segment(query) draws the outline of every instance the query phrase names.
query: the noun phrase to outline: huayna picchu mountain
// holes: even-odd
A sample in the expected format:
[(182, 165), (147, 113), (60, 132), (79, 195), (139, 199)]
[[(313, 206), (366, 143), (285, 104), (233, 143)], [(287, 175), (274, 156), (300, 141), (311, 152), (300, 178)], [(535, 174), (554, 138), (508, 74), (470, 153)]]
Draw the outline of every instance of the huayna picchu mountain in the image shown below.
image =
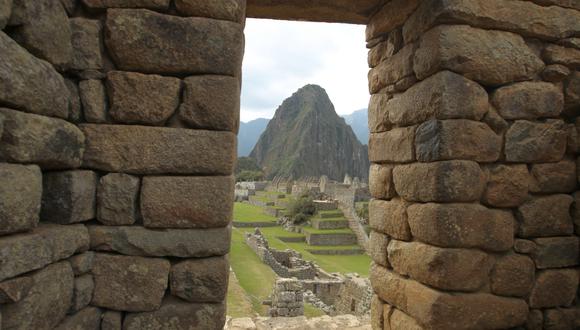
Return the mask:
[(277, 175), (298, 178), (305, 176), (317, 176), (326, 175), (333, 180), (342, 180), (346, 174), (366, 180), (368, 176), (369, 163), (367, 147), (359, 142), (352, 129), (344, 120), (336, 114), (334, 107), (325, 90), (318, 85), (306, 85), (284, 101), (276, 111), (275, 115), (258, 141), (250, 155), (263, 170), (267, 178), (271, 178)]

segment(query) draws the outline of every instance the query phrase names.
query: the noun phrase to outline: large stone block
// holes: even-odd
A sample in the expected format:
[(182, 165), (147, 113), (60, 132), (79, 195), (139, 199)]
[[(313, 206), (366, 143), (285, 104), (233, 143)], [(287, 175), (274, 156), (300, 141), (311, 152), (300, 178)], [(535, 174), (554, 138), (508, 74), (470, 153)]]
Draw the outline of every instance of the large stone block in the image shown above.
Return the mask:
[(453, 248), (479, 248), (490, 251), (505, 251), (510, 249), (514, 242), (514, 226), (515, 220), (512, 214), (508, 211), (489, 209), (477, 204), (439, 204), (430, 203), (426, 204), (415, 204), (408, 207), (407, 212), (409, 224), (412, 234), (415, 238), (423, 242), (437, 246)]
[(564, 309), (562, 308), (546, 310), (544, 314), (544, 324), (546, 329), (576, 329), (580, 328), (580, 307), (576, 306), (572, 306), (574, 307)]
[(577, 186), (576, 171), (576, 160), (566, 159), (557, 163), (535, 164), (531, 166), (531, 171), (530, 171), (532, 179), (530, 186), (530, 191), (538, 193), (569, 193), (575, 191)]
[(493, 264), (492, 258), (485, 253), (477, 250), (465, 249), (450, 249), (437, 247), (418, 242), (405, 242), (393, 240), (388, 245), (388, 260), (394, 271), (401, 275), (409, 276), (413, 279), (437, 289), (469, 292), (476, 291), (488, 282), (488, 274)]
[(134, 174), (221, 174), (228, 175), (232, 173), (236, 154), (236, 136), (230, 132), (219, 132), (170, 128), (147, 127), (142, 126), (98, 125), (81, 125), (81, 129), (85, 133), (87, 143), (83, 163), (83, 167), (112, 172), (122, 172)]
[(388, 117), (387, 106), (386, 106), (392, 95), (386, 94), (373, 94), (370, 99), (368, 109), (368, 124), (370, 133), (378, 133), (387, 131), (392, 129), (393, 125)]
[(426, 163), (417, 163), (413, 164), (396, 166), (393, 171), (393, 178), (396, 190), (401, 197), (407, 201), (424, 202), (470, 202), (479, 200), (485, 187), (485, 176), (477, 163), (470, 161), (442, 161), (444, 162)]
[(520, 205), (528, 198), (528, 190), (531, 178), (529, 174), (527, 166), (523, 164), (519, 165), (511, 165), (497, 164), (488, 166), (484, 168), (487, 178), (487, 185), (482, 199), (485, 204), (497, 207), (515, 207)]
[(111, 107), (110, 112), (111, 117), (115, 120), (122, 123), (138, 124), (163, 125), (176, 110), (179, 104), (181, 84), (179, 79), (171, 77), (164, 77), (157, 75), (146, 75), (132, 72), (110, 71), (107, 76), (107, 87)]
[(240, 98), (240, 84), (238, 78), (225, 76), (217, 76), (206, 75), (189, 77), (184, 80), (185, 84), (183, 98), (179, 111), (179, 118), (193, 128), (215, 130), (231, 131), (237, 133), (239, 124)]
[(0, 282), (0, 304), (14, 303), (18, 302), (27, 296), (33, 284), (32, 278), (28, 276), (23, 276)]
[(107, 95), (104, 84), (101, 80), (92, 79), (90, 80), (84, 80), (79, 83), (79, 91), (83, 109), (84, 118), (87, 122), (94, 123), (106, 123), (107, 121), (108, 104), (107, 99)]
[[(580, 49), (570, 48), (564, 47), (557, 45), (548, 45), (543, 51), (542, 55), (546, 63), (553, 64), (561, 64), (573, 69), (580, 69)], [(579, 20), (580, 19), (580, 15), (578, 15)]]
[(573, 234), (574, 230), (573, 223), (570, 214), (570, 209), (573, 199), (570, 195), (560, 195), (535, 197), (525, 203), (518, 208), (519, 237), (541, 237)]
[(415, 44), (409, 44), (391, 57), (382, 62), (368, 72), (369, 90), (372, 95), (380, 91), (387, 86), (393, 85), (407, 77), (414, 76), (413, 67), (413, 57), (415, 52), (416, 46)]
[(162, 257), (167, 256), (185, 258), (219, 256), (227, 254), (229, 250), (231, 228), (201, 229), (181, 229), (177, 230), (165, 229), (150, 230), (142, 227), (134, 226), (129, 227), (89, 226), (90, 241), (92, 250), (113, 252), (117, 252), (125, 255)]
[(390, 240), (388, 236), (384, 234), (373, 230), (370, 234), (368, 243), (369, 249), (369, 254), (372, 260), (377, 264), (385, 267), (389, 266), (387, 255), (387, 250), (388, 244)]
[(535, 264), (538, 269), (554, 268), (558, 268), (576, 266), (580, 264), (580, 238), (573, 236), (568, 237), (554, 237), (538, 238), (533, 240), (534, 244), (533, 249), (530, 254), (534, 260)]
[(72, 60), (70, 68), (74, 70), (98, 70), (103, 69), (103, 65), (101, 32), (102, 28), (100, 23), (98, 20), (94, 20), (81, 18), (71, 18), (70, 22), (72, 33), (72, 43), (73, 47)]
[(82, 0), (83, 4), (87, 7), (91, 9), (119, 8), (146, 8), (151, 9), (164, 10), (169, 7), (170, 0)]
[(479, 162), (493, 162), (499, 159), (502, 148), (502, 137), (496, 134), (487, 124), (468, 120), (459, 119), (457, 120), (431, 120), (420, 125), (417, 129), (415, 139), (415, 150), (418, 161), (425, 162), (459, 159), (472, 160)]
[(89, 303), (91, 302), (94, 288), (94, 283), (92, 275), (87, 274), (74, 278), (74, 286), (73, 295), (71, 303), (70, 312), (76, 313), (77, 312), (88, 306)]
[(0, 236), (13, 233), (30, 230), (36, 227), (39, 221), (39, 217), (42, 193), (42, 175), (38, 166), (34, 165), (27, 166), (23, 165), (10, 164), (0, 163)]
[(12, 235), (0, 238), (0, 281), (25, 273), (42, 268), (47, 265), (63, 259), (65, 259), (76, 253), (82, 252), (87, 250), (89, 246), (89, 238), (86, 227), (79, 225), (72, 225), (66, 226), (51, 224), (41, 224), (35, 229), (28, 233)]
[(379, 36), (387, 33), (404, 24), (407, 19), (415, 10), (421, 2), (417, 0), (408, 1), (410, 0), (396, 0), (394, 1), (389, 1), (373, 15), (366, 27), (366, 40), (369, 41)]
[(507, 32), (482, 30), (463, 25), (459, 26), (441, 25), (430, 30), (422, 36), (419, 47), (415, 53), (414, 64), (414, 71), (419, 79), (423, 79), (441, 70), (450, 70), (461, 74), (470, 79), (486, 85), (495, 86), (517, 81), (530, 80), (545, 67), (543, 63), (528, 47), (521, 36)]
[(565, 108), (568, 113), (577, 113), (580, 106), (580, 71), (574, 71), (565, 82)]
[(187, 16), (204, 17), (223, 20), (227, 20), (240, 23), (243, 23), (245, 18), (246, 0), (231, 0), (209, 1), (185, 0), (176, 0), (175, 5), (179, 13)]
[(82, 132), (75, 126), (63, 120), (36, 115), (8, 109), (0, 108), (0, 113), (5, 117), (3, 134), (0, 141), (0, 159), (10, 162), (27, 163), (36, 163), (43, 169), (58, 169), (75, 168), (80, 166), (84, 148), (85, 139)]
[(224, 227), (228, 225), (232, 219), (234, 198), (233, 194), (234, 186), (234, 180), (233, 176), (223, 177), (216, 176), (206, 177), (175, 177), (144, 177), (142, 186), (140, 202), (144, 226), (152, 228), (209, 228)]
[(101, 330), (121, 330), (122, 328), (122, 321), (123, 315), (121, 312), (115, 311), (106, 311), (103, 315), (101, 323)]
[(369, 172), (369, 187), (370, 193), (373, 198), (382, 199), (390, 199), (394, 197), (396, 193), (392, 179), (392, 174), (393, 166), (387, 165), (371, 164)]
[(572, 269), (563, 269), (559, 270), (545, 270), (538, 273), (536, 279), (535, 283), (529, 298), (529, 303), (531, 308), (540, 308), (563, 307), (570, 306), (575, 298), (578, 287), (578, 274), (576, 270)]
[(83, 118), (82, 109), (82, 102), (80, 96), (80, 92), (78, 84), (74, 80), (70, 79), (65, 79), (65, 84), (68, 90), (70, 95), (69, 102), (69, 109), (68, 120), (74, 123), (81, 122)]
[(506, 133), (506, 142), (505, 148), (506, 160), (510, 162), (524, 162), (528, 163), (543, 162), (556, 162), (562, 160), (566, 150), (567, 136), (567, 132), (564, 123), (559, 120), (549, 120), (544, 123), (539, 123), (521, 120), (517, 120)]
[(53, 329), (65, 316), (69, 309), (71, 300), (73, 293), (73, 281), (74, 277), (70, 265), (66, 262), (62, 262), (50, 265), (43, 269), (30, 275), (32, 281), (32, 285), (27, 295), (21, 300), (15, 303), (11, 304), (2, 305), (2, 329), (33, 329), (46, 330)]
[(83, 309), (72, 315), (66, 317), (54, 330), (101, 330), (101, 319), (102, 313), (100, 309), (95, 307), (88, 307)]
[(107, 225), (130, 225), (136, 222), (138, 213), (138, 200), (140, 185), (140, 179), (135, 176), (119, 173), (111, 173), (100, 178), (97, 190), (97, 218), (100, 223)]
[(418, 330), (422, 330), (425, 328), (419, 324), (415, 319), (403, 312), (397, 309), (393, 309), (393, 310), (389, 317), (389, 330), (394, 329)]
[(156, 311), (143, 313), (130, 313), (126, 315), (123, 326), (123, 330), (160, 329), (189, 330), (221, 330), (225, 323), (225, 317), (226, 313), (225, 304), (206, 304), (186, 302), (174, 297), (169, 296), (165, 298), (160, 308)]
[[(224, 21), (201, 18), (185, 18), (165, 15), (142, 9), (110, 9), (107, 14), (106, 29), (106, 42), (111, 56), (118, 67), (123, 70), (150, 73), (189, 74), (219, 74), (235, 76), (240, 70), (242, 59), (244, 38), (241, 24)], [(137, 52), (141, 56), (134, 56)]]
[(63, 78), (50, 64), (33, 56), (4, 33), (0, 32), (0, 66), (0, 101), (4, 104), (10, 104), (25, 111), (38, 114), (63, 118), (68, 118), (68, 102), (69, 94)]
[(89, 251), (76, 255), (68, 259), (74, 272), (75, 276), (79, 276), (88, 273), (92, 268), (94, 257), (94, 252)]
[(415, 160), (414, 147), (415, 134), (416, 126), (411, 127), (395, 128), (389, 131), (380, 133), (371, 133), (369, 141), (369, 158), (371, 162), (401, 162), (399, 163), (411, 162)]
[(62, 224), (68, 224), (86, 221), (95, 218), (96, 194), (97, 174), (91, 171), (75, 170), (76, 171), (53, 172), (45, 173), (43, 177), (43, 190), (42, 207), (40, 215), (43, 221), (52, 222)]
[(400, 28), (391, 31), (386, 37), (386, 39), (373, 46), (369, 51), (367, 58), (369, 67), (373, 68), (383, 61), (389, 58), (398, 52), (403, 48), (403, 44), (402, 29)]
[(526, 297), (529, 293), (534, 283), (535, 267), (534, 263), (529, 257), (516, 254), (510, 254), (499, 259), (495, 264), (491, 274), (491, 289), (494, 294), (505, 296)]
[(564, 104), (564, 97), (561, 89), (554, 84), (543, 82), (522, 82), (497, 89), (492, 96), (491, 102), (495, 107), (503, 118), (509, 120), (522, 119), (553, 118), (557, 118), (563, 110)]
[(409, 204), (399, 199), (395, 199), (391, 201), (371, 200), (369, 207), (369, 224), (372, 229), (382, 233), (384, 233), (398, 240), (407, 241), (411, 240), (411, 234), (408, 222), (406, 209)]
[(462, 119), (481, 120), (490, 108), (487, 93), (484, 88), (476, 83), (450, 71), (442, 71), (418, 83), (405, 92), (396, 96), (386, 104), (389, 123), (404, 126), (420, 124), (429, 119)]
[(91, 303), (92, 305), (120, 311), (151, 311), (156, 310), (161, 306), (161, 302), (168, 284), (170, 265), (169, 261), (164, 259), (113, 255), (98, 253), (95, 256), (92, 272), (95, 284), (93, 297)]
[(12, 4), (13, 0), (1, 0), (0, 3), (0, 30), (4, 29), (10, 18), (12, 9)]
[(172, 294), (185, 300), (192, 302), (213, 302), (218, 303), (224, 301), (228, 285), (229, 271), (229, 264), (227, 256), (218, 257), (186, 260), (173, 265), (170, 274), (170, 286)]

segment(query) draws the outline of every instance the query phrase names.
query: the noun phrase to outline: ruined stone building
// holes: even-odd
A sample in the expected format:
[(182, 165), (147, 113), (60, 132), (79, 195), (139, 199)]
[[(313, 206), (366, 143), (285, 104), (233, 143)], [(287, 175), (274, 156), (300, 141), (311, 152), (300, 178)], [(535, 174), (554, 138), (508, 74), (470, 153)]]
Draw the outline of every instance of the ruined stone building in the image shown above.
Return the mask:
[(232, 176), (236, 154), (245, 17), (367, 24), (370, 103), (369, 111), (372, 202), (370, 208), (373, 289), (372, 320), (375, 329), (576, 329), (580, 328), (579, 275), (578, 153), (580, 146), (576, 116), (580, 109), (580, 1), (574, 0), (247, 0), (149, 0), (0, 0), (0, 315), (1, 329), (220, 329), (224, 324), (230, 229), (234, 184)]

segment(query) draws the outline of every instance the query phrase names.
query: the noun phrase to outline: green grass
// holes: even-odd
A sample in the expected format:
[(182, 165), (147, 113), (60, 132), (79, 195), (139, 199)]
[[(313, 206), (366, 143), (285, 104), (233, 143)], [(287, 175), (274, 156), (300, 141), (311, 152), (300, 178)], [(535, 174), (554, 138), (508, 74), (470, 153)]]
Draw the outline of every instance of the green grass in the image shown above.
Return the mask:
[(240, 286), (238, 281), (231, 271), (229, 281), (227, 297), (227, 315), (234, 317), (245, 317), (252, 316), (255, 314), (252, 303), (250, 299), (247, 295), (244, 289)]
[(322, 316), (326, 314), (321, 310), (309, 303), (305, 303), (304, 306), (304, 315), (309, 318)]
[(261, 207), (260, 207), (245, 203), (240, 203), (236, 202), (234, 205), (234, 221), (239, 222), (276, 222), (276, 218), (265, 213)]
[(354, 234), (351, 229), (347, 228), (341, 229), (317, 229), (310, 227), (303, 227), (303, 231), (312, 234)]
[(323, 221), (346, 221), (348, 220), (344, 217), (337, 217), (335, 218), (316, 218), (316, 220)]

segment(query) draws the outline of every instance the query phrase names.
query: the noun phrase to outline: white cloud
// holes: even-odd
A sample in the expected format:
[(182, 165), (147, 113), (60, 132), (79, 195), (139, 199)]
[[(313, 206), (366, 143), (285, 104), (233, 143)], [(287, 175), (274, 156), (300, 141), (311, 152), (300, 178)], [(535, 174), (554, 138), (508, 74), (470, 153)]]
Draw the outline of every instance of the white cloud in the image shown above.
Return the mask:
[(244, 58), (241, 115), (242, 122), (262, 117), (271, 118), (279, 105), (301, 87), (310, 83), (319, 85), (325, 88), (339, 114), (348, 114), (358, 109), (367, 107), (369, 98), (367, 79), (367, 51), (365, 47), (364, 26), (343, 24), (300, 22), (248, 19), (246, 25), (246, 49)]

